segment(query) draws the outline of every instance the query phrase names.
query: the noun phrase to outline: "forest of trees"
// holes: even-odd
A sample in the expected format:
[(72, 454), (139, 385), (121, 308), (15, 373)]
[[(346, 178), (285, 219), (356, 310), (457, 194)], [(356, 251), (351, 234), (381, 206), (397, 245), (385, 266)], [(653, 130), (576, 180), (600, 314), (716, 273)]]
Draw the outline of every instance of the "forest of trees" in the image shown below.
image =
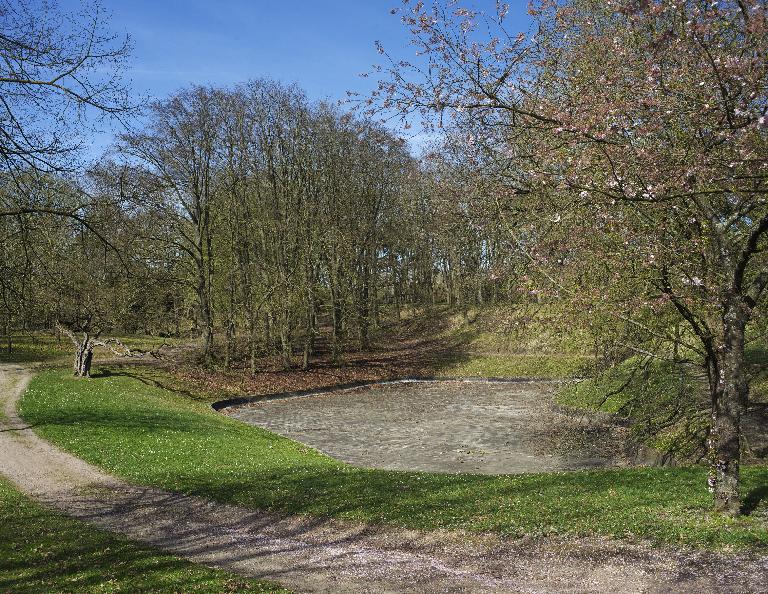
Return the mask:
[[(378, 69), (381, 85), (354, 110), (308, 99), (299, 87), (261, 79), (226, 88), (192, 86), (151, 104), (96, 165), (69, 168), (69, 117), (53, 117), (43, 130), (34, 130), (31, 106), (55, 99), (89, 109), (128, 116), (132, 109), (119, 86), (86, 85), (73, 93), (65, 87), (73, 69), (117, 67), (126, 47), (98, 33), (97, 21), (83, 47), (93, 48), (93, 60), (83, 59), (81, 48), (40, 54), (26, 61), (29, 34), (21, 17), (5, 45), (20, 48), (17, 79), (8, 74), (1, 83), (15, 90), (4, 117), (0, 187), (0, 310), (5, 334), (62, 326), (75, 333), (137, 333), (201, 338), (201, 363), (229, 367), (236, 361), (253, 374), (259, 355), (280, 354), (285, 366), (307, 366), (320, 344), (338, 359), (346, 349), (369, 349), (372, 333), (385, 314), (396, 319), (405, 308), (440, 303), (454, 308), (541, 299), (557, 303), (607, 337), (617, 360), (639, 349), (658, 357), (685, 356), (706, 370), (711, 397), (710, 482), (718, 509), (737, 514), (741, 417), (750, 399), (743, 356), (746, 341), (764, 331), (765, 290), (768, 285), (768, 8), (765, 1), (610, 2), (576, 0), (532, 3), (530, 34), (508, 32), (503, 23), (510, 7), (499, 2), (493, 15), (457, 7), (455, 2), (404, 3), (401, 16), (419, 53), (419, 62), (392, 60)], [(417, 118), (441, 139), (417, 158), (399, 135), (379, 122), (380, 114), (395, 112), (410, 120)]]
[(76, 332), (109, 332), (202, 337), (202, 361), (226, 365), (246, 357), (253, 372), (257, 355), (280, 353), (286, 365), (308, 365), (317, 340), (324, 340), (337, 358), (346, 348), (368, 349), (371, 329), (379, 324), (382, 308), (396, 318), (404, 306), (437, 303), (464, 306), (500, 299), (513, 289), (501, 272), (510, 255), (481, 197), (466, 193), (456, 184), (456, 166), (436, 156), (423, 165), (410, 155), (404, 142), (373, 122), (326, 104), (311, 104), (298, 88), (260, 79), (231, 89), (192, 87), (152, 105), (146, 129), (121, 136), (112, 158), (100, 162), (79, 179), (49, 173), (35, 177), (36, 195), (5, 193), (15, 205), (72, 205), (77, 219), (39, 210), (0, 219), (4, 232), (2, 310), (7, 331), (52, 328), (57, 320)]

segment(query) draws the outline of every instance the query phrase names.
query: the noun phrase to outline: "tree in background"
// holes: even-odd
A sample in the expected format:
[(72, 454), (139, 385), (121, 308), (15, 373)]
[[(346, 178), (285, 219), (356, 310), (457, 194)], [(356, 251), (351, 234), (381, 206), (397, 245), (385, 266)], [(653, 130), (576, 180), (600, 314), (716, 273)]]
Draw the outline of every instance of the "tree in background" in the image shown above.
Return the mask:
[[(151, 106), (147, 129), (123, 135), (119, 149), (124, 161), (113, 168), (112, 196), (126, 195), (131, 208), (157, 233), (143, 237), (163, 254), (176, 249), (186, 270), (180, 279), (194, 289), (197, 305), (196, 319), (203, 341), (203, 359), (207, 365), (222, 358), (228, 367), (236, 355), (238, 328), (246, 328), (247, 349), (252, 374), (259, 343), (278, 353), (287, 368), (299, 346), (306, 368), (324, 323), (329, 322), (332, 350), (336, 359), (354, 331), (360, 349), (370, 346), (370, 327), (377, 319), (384, 221), (393, 212), (404, 174), (414, 165), (402, 141), (366, 119), (356, 118), (325, 104), (311, 105), (300, 89), (261, 79), (229, 89), (191, 87)], [(224, 327), (224, 348), (214, 347), (214, 328)]]
[(212, 230), (212, 210), (220, 206), (222, 187), (219, 172), (222, 166), (220, 149), (223, 118), (222, 107), (222, 94), (217, 90), (204, 87), (193, 87), (174, 95), (167, 100), (153, 103), (150, 107), (150, 122), (146, 131), (122, 135), (122, 151), (131, 158), (142, 162), (153, 181), (153, 190), (143, 207), (152, 209), (173, 231), (169, 238), (190, 257), (194, 272), (192, 276), (198, 303), (198, 317), (203, 343), (203, 360), (209, 364), (213, 342), (213, 330), (212, 281), (214, 260)]

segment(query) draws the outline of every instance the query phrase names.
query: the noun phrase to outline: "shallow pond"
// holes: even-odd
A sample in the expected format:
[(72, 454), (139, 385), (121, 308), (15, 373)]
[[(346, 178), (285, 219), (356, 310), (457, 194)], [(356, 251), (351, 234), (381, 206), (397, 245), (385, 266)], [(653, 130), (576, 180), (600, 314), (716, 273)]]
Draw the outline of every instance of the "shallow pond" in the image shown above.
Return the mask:
[(228, 415), (304, 443), (343, 461), (362, 466), (386, 469), (497, 474), (571, 470), (626, 465), (626, 428), (596, 424), (591, 420), (564, 414), (552, 405), (556, 383), (535, 381), (503, 382), (463, 381), (408, 381), (382, 384), (310, 395), (267, 400), (224, 410)]

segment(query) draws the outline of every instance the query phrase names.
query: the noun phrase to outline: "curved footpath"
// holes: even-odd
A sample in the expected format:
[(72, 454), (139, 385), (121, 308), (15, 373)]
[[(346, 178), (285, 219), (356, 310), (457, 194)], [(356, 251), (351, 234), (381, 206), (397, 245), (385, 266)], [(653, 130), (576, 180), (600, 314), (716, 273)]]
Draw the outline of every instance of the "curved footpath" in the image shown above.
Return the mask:
[(768, 557), (681, 552), (671, 548), (659, 549), (607, 539), (506, 539), (492, 535), (471, 535), (448, 531), (426, 532), (357, 525), (338, 521), (292, 517), (246, 509), (126, 483), (54, 447), (38, 437), (16, 414), (16, 405), (32, 375), (24, 366), (0, 363), (0, 453), (0, 471), (33, 498), (64, 513), (204, 565), (223, 568), (252, 577), (275, 580), (298, 592), (637, 592), (768, 592)]

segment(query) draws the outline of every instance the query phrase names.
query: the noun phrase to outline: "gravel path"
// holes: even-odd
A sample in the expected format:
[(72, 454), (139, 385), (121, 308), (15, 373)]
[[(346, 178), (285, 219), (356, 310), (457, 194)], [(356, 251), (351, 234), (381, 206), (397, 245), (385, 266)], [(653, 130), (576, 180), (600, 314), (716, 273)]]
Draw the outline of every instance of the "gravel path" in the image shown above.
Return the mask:
[(135, 540), (154, 545), (198, 563), (224, 568), (252, 577), (274, 579), (299, 592), (531, 592), (692, 592), (768, 592), (768, 558), (661, 550), (604, 539), (528, 539), (508, 540), (492, 535), (471, 535), (454, 532), (422, 532), (358, 525), (328, 520), (290, 517), (244, 509), (154, 489), (126, 484), (40, 440), (16, 414), (16, 403), (31, 375), (23, 366), (0, 364), (0, 459), (0, 472), (42, 503)]

